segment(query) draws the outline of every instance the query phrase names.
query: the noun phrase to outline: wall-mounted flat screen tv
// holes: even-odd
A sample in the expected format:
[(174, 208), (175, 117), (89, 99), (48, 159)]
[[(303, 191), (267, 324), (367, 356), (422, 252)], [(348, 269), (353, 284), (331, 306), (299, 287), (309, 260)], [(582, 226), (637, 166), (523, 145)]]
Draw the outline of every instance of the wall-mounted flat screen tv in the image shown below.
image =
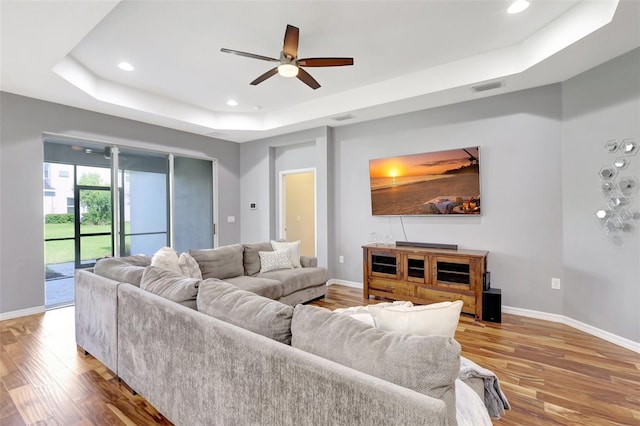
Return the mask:
[(370, 160), (369, 167), (372, 215), (480, 215), (481, 209), (479, 162), (479, 146), (457, 149)]

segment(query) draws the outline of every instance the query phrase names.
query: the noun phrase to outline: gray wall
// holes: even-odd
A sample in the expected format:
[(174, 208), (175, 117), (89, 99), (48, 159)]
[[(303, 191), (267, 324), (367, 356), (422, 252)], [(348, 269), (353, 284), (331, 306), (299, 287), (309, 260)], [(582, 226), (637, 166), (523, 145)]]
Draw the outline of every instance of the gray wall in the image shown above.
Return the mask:
[[(488, 268), (492, 274), (492, 285), (503, 290), (503, 304), (553, 313), (562, 314), (562, 291), (550, 289), (551, 278), (562, 276), (561, 105), (560, 85), (543, 87), (334, 129), (333, 145), (335, 217), (330, 266), (332, 277), (362, 283), (362, 244), (369, 242), (372, 233), (390, 237), (393, 241), (405, 239), (400, 217), (375, 217), (371, 215), (368, 169), (369, 159), (480, 145), (480, 162), (482, 205), (482, 217), (403, 217), (407, 240), (412, 241), (456, 244), (461, 248), (489, 251)], [(339, 255), (345, 256), (344, 264), (336, 263)]]
[[(610, 244), (594, 218), (594, 211), (606, 205), (606, 201), (599, 191), (597, 173), (603, 165), (609, 165), (621, 154), (608, 154), (603, 147), (608, 139), (622, 139), (632, 137), (640, 144), (640, 48), (563, 83), (563, 247), (565, 296), (564, 301), (564, 315), (640, 343), (640, 310), (638, 306), (640, 299), (640, 230), (636, 232), (624, 246), (617, 248)], [(631, 167), (622, 174), (640, 177), (640, 154), (631, 158)], [(640, 194), (636, 194), (634, 206), (637, 210), (640, 206)]]
[[(105, 142), (197, 156), (206, 156), (218, 159), (219, 200), (218, 213), (220, 219), (231, 215), (238, 216), (240, 184), (239, 167), (240, 149), (237, 143), (221, 141), (196, 135), (19, 96), (2, 92), (0, 99), (0, 314), (44, 305), (44, 268), (42, 184), (43, 142), (42, 131), (92, 139)], [(240, 241), (240, 223), (229, 224), (219, 219), (219, 244), (223, 245)]]
[[(327, 266), (328, 261), (329, 223), (328, 219), (332, 206), (328, 191), (331, 184), (330, 163), (329, 128), (318, 128), (306, 131), (244, 143), (240, 146), (241, 158), (240, 166), (241, 174), (241, 238), (243, 242), (251, 242), (264, 241), (277, 238), (277, 185), (279, 170), (316, 167), (317, 203), (317, 255), (319, 264)], [(255, 210), (251, 210), (249, 205), (255, 202), (259, 207)]]
[[(636, 342), (640, 342), (640, 227), (623, 248), (613, 248), (592, 215), (606, 204), (598, 189), (597, 171), (617, 156), (605, 153), (603, 146), (607, 140), (633, 137), (640, 142), (640, 48), (562, 83), (333, 129), (327, 132), (327, 224), (328, 264), (331, 278), (362, 283), (362, 245), (370, 241), (373, 232), (392, 241), (406, 240), (458, 244), (460, 248), (489, 250), (488, 267), (492, 274), (492, 285), (503, 290), (503, 305), (562, 315)], [(480, 145), (482, 203), (483, 215), (479, 217), (403, 217), (372, 217), (367, 167), (370, 159), (469, 146)], [(263, 196), (266, 202), (274, 191), (264, 176), (274, 182), (274, 147), (310, 140), (299, 133), (243, 145), (241, 152), (243, 200)], [(275, 211), (273, 204), (266, 203), (266, 210), (252, 216), (243, 211), (243, 236), (268, 236)], [(636, 155), (627, 174), (640, 177), (640, 155)], [(561, 278), (562, 289), (551, 290), (552, 277)], [(637, 193), (633, 206), (638, 209), (640, 197)], [(345, 264), (337, 263), (340, 255), (345, 257)]]

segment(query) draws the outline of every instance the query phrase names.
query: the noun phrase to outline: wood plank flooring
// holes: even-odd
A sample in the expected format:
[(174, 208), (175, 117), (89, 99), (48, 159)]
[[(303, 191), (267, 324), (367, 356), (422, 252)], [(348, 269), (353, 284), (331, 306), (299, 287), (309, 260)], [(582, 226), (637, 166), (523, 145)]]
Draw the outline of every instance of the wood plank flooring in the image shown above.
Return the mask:
[[(640, 355), (566, 326), (550, 322), (503, 314), (503, 324), (479, 322), (463, 314), (455, 337), (462, 346), (463, 355), (496, 373), (513, 408), (494, 425), (640, 425)], [(99, 362), (76, 347), (74, 335), (74, 310), (70, 307), (30, 316), (0, 322), (0, 424), (4, 426), (15, 425), (142, 425), (171, 424), (139, 395), (135, 395)], [(312, 303), (331, 309), (377, 303), (383, 300), (363, 300), (361, 290), (335, 285), (330, 287), (326, 298)]]

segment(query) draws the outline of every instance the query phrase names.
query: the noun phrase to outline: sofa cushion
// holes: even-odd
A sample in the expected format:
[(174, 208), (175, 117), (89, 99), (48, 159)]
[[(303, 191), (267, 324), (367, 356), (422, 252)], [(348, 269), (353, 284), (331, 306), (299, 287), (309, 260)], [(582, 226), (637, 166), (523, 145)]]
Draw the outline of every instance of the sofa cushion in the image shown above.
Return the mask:
[(300, 261), (300, 240), (295, 241), (291, 242), (281, 241), (273, 241), (272, 239), (271, 244), (275, 251), (285, 249), (289, 249), (289, 259), (291, 263), (294, 268), (298, 268), (302, 267)]
[(151, 262), (152, 266), (162, 267), (173, 271), (177, 273), (182, 274), (181, 269), (179, 263), (179, 257), (177, 252), (173, 248), (169, 247), (162, 247), (155, 252), (152, 257)]
[(282, 296), (286, 296), (295, 292), (306, 288), (313, 287), (328, 281), (328, 271), (324, 268), (299, 268), (295, 269), (289, 269), (279, 270), (256, 274), (256, 277), (263, 278), (267, 278), (271, 280), (276, 280), (282, 283)]
[(300, 256), (300, 262), (302, 267), (317, 267), (317, 259), (316, 257), (308, 256)]
[(281, 298), (283, 294), (283, 286), (281, 282), (276, 280), (266, 278), (243, 276), (225, 279), (226, 282), (236, 285), (238, 288), (275, 300)]
[(184, 252), (179, 257), (178, 264), (182, 275), (188, 277), (194, 278), (203, 279), (201, 271), (199, 266), (196, 260), (188, 253)]
[(139, 287), (143, 272), (145, 267), (150, 265), (151, 257), (143, 255), (137, 255), (118, 258), (104, 258), (97, 261), (94, 268), (94, 273), (101, 276), (120, 282), (129, 283)]
[(288, 249), (281, 249), (279, 250), (271, 251), (259, 252), (259, 254), (261, 265), (260, 273), (284, 269), (293, 269), (293, 266), (290, 261)]
[(262, 242), (258, 243), (243, 244), (244, 250), (243, 254), (243, 258), (244, 274), (250, 276), (257, 274), (260, 270), (261, 266), (259, 255), (259, 251), (271, 251), (273, 250), (272, 246), (270, 242)]
[(213, 278), (223, 279), (227, 278), (240, 276), (244, 274), (243, 259), (243, 246), (239, 244), (234, 244), (213, 249), (189, 250), (189, 254), (197, 261), (204, 279)]
[(384, 331), (399, 331), (423, 336), (432, 335), (438, 335), (454, 337), (459, 320), (461, 310), (463, 305), (462, 301), (458, 300), (453, 302), (449, 301), (427, 305), (407, 307), (399, 306), (388, 306), (384, 307), (370, 306), (369, 311), (375, 322), (376, 327)]
[(290, 306), (238, 288), (234, 285), (219, 280), (209, 279), (204, 281), (200, 287), (197, 298), (197, 309), (203, 313), (253, 332), (286, 344), (291, 344), (291, 322), (294, 309)]
[(186, 277), (181, 274), (165, 268), (157, 266), (149, 266), (144, 269), (141, 282), (140, 287), (145, 290), (193, 309), (196, 309), (196, 299), (198, 292), (198, 288), (203, 280)]
[(449, 425), (456, 425), (455, 383), (460, 367), (460, 346), (453, 338), (442, 336), (418, 336), (397, 332), (384, 332), (347, 316), (334, 313), (326, 309), (313, 306), (296, 305), (292, 322), (292, 346), (355, 369), (444, 401), (447, 407), (447, 414)]

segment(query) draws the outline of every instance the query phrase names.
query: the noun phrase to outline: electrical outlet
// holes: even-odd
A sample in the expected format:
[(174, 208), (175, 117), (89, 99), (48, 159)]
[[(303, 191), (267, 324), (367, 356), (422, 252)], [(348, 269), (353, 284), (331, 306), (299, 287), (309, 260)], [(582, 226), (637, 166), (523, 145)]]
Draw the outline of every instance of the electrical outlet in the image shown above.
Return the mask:
[(552, 278), (551, 283), (551, 288), (554, 289), (561, 289), (561, 280), (558, 278)]
[(342, 256), (339, 256), (339, 263), (342, 264), (344, 263), (344, 256), (340, 255)]

